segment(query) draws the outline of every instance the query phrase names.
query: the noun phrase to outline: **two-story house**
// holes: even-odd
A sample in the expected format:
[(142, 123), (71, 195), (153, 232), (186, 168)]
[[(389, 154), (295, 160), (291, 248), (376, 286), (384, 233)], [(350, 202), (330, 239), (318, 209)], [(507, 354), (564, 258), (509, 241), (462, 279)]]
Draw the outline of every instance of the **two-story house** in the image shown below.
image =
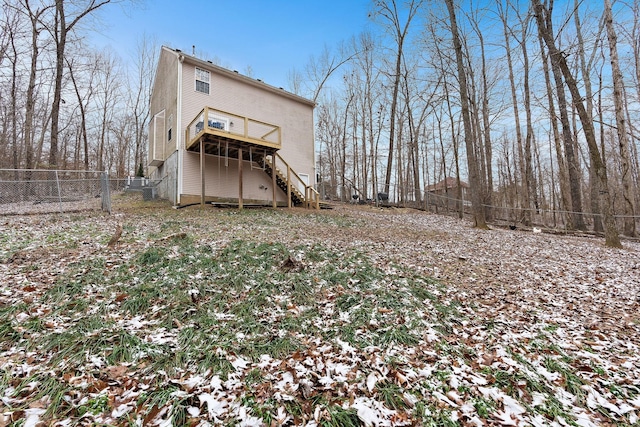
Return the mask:
[(315, 188), (315, 160), (313, 114), (314, 102), (265, 83), (192, 56), (176, 49), (162, 47), (154, 80), (150, 106), (148, 177), (157, 183), (157, 194), (178, 206), (200, 203), (230, 204), (241, 207), (250, 205), (318, 207), (319, 199)]

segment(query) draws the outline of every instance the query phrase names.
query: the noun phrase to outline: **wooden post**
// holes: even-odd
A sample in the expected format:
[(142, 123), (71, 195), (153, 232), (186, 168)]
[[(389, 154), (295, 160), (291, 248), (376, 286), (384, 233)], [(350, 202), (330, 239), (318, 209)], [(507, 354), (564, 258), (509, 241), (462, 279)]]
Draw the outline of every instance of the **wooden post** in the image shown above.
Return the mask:
[(287, 164), (287, 198), (288, 208), (292, 208), (291, 191), (291, 169), (288, 163)]
[(238, 151), (238, 176), (239, 182), (238, 207), (239, 209), (243, 209), (243, 178), (242, 165), (243, 161), (242, 156), (243, 158), (243, 153), (241, 148), (239, 148)]
[(203, 138), (201, 136), (200, 141), (200, 163), (201, 185), (201, 208), (204, 208), (205, 204), (205, 171), (204, 142)]
[[(277, 208), (277, 191), (276, 186), (277, 188), (276, 163), (276, 158), (275, 154), (276, 153), (272, 154), (272, 186), (273, 208)], [(266, 158), (265, 161), (266, 163)]]

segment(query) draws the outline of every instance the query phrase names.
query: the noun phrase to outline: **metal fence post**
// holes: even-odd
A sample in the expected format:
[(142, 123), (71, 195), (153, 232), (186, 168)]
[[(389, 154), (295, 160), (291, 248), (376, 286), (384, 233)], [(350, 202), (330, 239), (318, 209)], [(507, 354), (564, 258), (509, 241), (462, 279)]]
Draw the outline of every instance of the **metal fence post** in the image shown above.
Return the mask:
[(53, 171), (55, 172), (56, 183), (58, 195), (59, 207), (60, 213), (62, 213), (63, 212), (62, 203), (61, 191), (59, 179), (58, 172), (57, 170)]
[(101, 192), (102, 210), (107, 212), (111, 215), (111, 205), (110, 194), (109, 177), (108, 172), (102, 172), (101, 177)]

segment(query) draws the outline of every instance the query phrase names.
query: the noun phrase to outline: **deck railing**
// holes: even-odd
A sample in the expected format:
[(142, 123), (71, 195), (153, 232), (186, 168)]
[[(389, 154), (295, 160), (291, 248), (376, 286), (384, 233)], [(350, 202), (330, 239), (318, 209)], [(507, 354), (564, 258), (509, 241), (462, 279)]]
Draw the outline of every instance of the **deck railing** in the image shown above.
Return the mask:
[[(280, 174), (286, 178), (287, 186), (287, 193), (288, 207), (292, 207), (292, 200), (291, 195), (294, 186), (304, 198), (304, 208), (316, 209), (320, 209), (320, 196), (318, 191), (310, 185), (305, 182), (278, 153), (274, 153), (268, 161), (270, 162), (273, 171), (280, 171)], [(278, 169), (278, 162), (282, 165), (283, 169)]]
[(205, 133), (232, 138), (248, 143), (260, 146), (265, 146), (278, 149), (281, 148), (281, 129), (279, 126), (240, 115), (209, 107), (205, 107), (189, 124), (187, 128), (187, 149), (196, 143), (198, 137)]

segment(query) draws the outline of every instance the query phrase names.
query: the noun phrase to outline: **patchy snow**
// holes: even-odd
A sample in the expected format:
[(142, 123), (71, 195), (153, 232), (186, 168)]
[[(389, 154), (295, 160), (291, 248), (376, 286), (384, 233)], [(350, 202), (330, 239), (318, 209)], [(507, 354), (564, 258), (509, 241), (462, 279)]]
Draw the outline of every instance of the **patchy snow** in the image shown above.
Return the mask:
[[(416, 418), (445, 418), (460, 425), (634, 425), (640, 414), (640, 244), (626, 240), (623, 250), (606, 248), (601, 239), (506, 230), (476, 230), (466, 221), (410, 210), (344, 206), (328, 213), (291, 210), (244, 213), (210, 210), (141, 210), (107, 216), (99, 213), (0, 217), (0, 307), (2, 311), (0, 362), (3, 371), (0, 425), (13, 417), (24, 418), (24, 425), (77, 423), (118, 424), (126, 418), (139, 425), (168, 425), (188, 417), (188, 425), (319, 425), (340, 410), (370, 426), (421, 424)], [(212, 260), (235, 240), (291, 248), (285, 265), (251, 267), (274, 270), (288, 286), (268, 294), (269, 311), (249, 306), (248, 313), (217, 303), (230, 291), (210, 285), (243, 269), (242, 260), (233, 261), (234, 269), (212, 279), (206, 259), (188, 259), (193, 271), (177, 277), (178, 271), (145, 272), (129, 278), (122, 270), (134, 270), (137, 257), (162, 241), (167, 260), (179, 261), (184, 256), (179, 245), (166, 238), (186, 233), (194, 246), (204, 247)], [(71, 301), (55, 299), (58, 286), (69, 286), (69, 277), (87, 282), (82, 289), (87, 314), (101, 319), (93, 331), (83, 316), (57, 309)], [(149, 360), (174, 353), (203, 329), (211, 336), (207, 354), (190, 354), (180, 365), (161, 370), (150, 365)], [(147, 293), (164, 284), (179, 291), (190, 308), (183, 310), (160, 293), (139, 313), (128, 287), (148, 285)], [(85, 340), (104, 344), (102, 353), (67, 353), (54, 339), (79, 330)], [(46, 419), (52, 395), (38, 393), (44, 383), (65, 389), (60, 418)], [(233, 291), (233, 302), (245, 301), (265, 284), (251, 278)], [(244, 345), (281, 343), (283, 350), (249, 356)], [(125, 339), (140, 345), (138, 350), (114, 356), (115, 343)], [(314, 302), (296, 303), (291, 292), (299, 285), (315, 296)], [(116, 224), (123, 224), (124, 233), (115, 250), (105, 246)], [(120, 271), (124, 280), (107, 293), (101, 280)], [(322, 277), (317, 273), (352, 256), (334, 277)], [(308, 254), (320, 244), (337, 257), (316, 260)], [(241, 327), (247, 318), (259, 319), (260, 333)], [(102, 275), (85, 277), (93, 262), (100, 262)], [(295, 283), (286, 277), (303, 271), (305, 283)], [(197, 369), (196, 362), (207, 359), (213, 368)], [(210, 324), (199, 322), (196, 313), (207, 312)]]

